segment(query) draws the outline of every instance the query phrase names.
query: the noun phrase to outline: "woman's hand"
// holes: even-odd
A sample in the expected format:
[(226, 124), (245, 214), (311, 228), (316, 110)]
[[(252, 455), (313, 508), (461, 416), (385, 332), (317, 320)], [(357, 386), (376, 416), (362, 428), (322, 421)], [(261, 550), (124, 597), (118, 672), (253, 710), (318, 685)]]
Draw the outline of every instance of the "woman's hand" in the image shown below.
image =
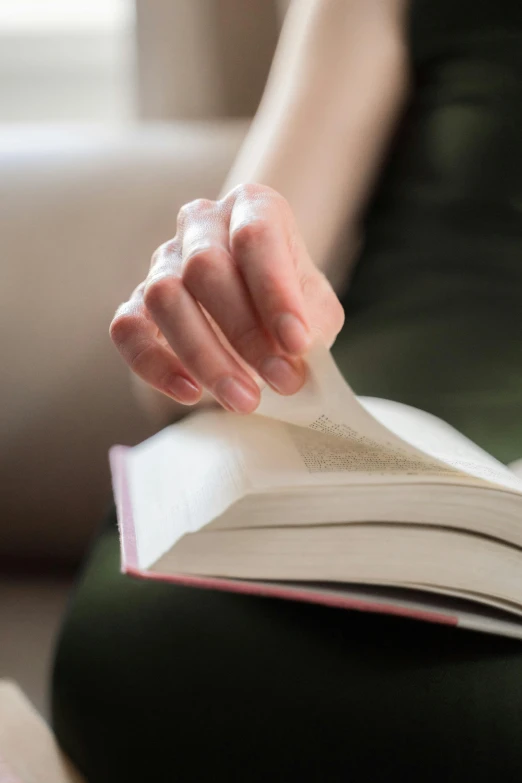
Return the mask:
[(176, 236), (158, 248), (152, 258), (148, 276), (117, 310), (110, 327), (111, 338), (132, 370), (153, 387), (182, 403), (190, 405), (198, 402), (205, 387), (226, 410), (244, 413), (253, 412), (261, 399), (256, 374), (283, 395), (294, 394), (302, 385), (306, 376), (302, 356), (317, 336), (330, 347), (343, 324), (345, 312), (325, 276), (317, 269), (308, 254), (287, 201), (270, 187), (254, 184), (236, 186), (221, 200), (213, 201), (201, 199), (188, 203), (179, 211)]

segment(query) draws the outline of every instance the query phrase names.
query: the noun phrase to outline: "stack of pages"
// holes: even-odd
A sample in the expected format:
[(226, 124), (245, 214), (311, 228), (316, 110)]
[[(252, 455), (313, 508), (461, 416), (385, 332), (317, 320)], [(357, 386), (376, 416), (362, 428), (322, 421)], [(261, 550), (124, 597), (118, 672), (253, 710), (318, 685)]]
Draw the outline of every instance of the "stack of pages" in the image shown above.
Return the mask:
[(355, 396), (325, 348), (316, 345), (307, 357), (308, 379), (301, 392), (285, 398), (265, 387), (257, 413), (244, 417), (213, 408), (194, 413), (134, 447), (112, 446), (110, 460), (121, 536), (122, 570), (133, 575), (211, 588), (322, 603), (346, 608), (391, 613), (522, 638), (522, 479), (449, 425), (432, 415), (396, 402)]

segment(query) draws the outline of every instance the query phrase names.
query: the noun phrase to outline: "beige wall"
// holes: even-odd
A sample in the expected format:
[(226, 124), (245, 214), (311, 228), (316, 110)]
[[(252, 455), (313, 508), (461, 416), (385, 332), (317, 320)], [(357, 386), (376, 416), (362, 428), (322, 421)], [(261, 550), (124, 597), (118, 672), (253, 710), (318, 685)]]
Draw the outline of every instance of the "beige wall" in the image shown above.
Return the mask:
[(138, 78), (138, 107), (140, 115), (146, 119), (172, 118), (247, 117), (254, 114), (263, 89), (277, 39), (279, 26), (279, 10), (274, 0), (166, 0), (152, 3), (147, 0), (137, 0)]

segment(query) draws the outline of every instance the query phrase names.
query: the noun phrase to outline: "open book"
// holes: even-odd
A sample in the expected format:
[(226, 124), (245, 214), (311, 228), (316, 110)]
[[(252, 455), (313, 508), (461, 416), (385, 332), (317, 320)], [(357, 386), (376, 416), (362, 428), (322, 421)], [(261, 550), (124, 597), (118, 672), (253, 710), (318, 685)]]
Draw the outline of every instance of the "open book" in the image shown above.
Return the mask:
[(134, 447), (112, 446), (110, 459), (121, 537), (123, 571), (134, 575), (220, 589), (322, 603), (334, 606), (397, 614), (522, 638), (522, 479), (439, 418), (400, 403), (354, 396), (325, 347), (315, 346), (307, 357), (308, 378), (301, 391), (285, 398), (265, 387), (257, 412), (247, 417), (213, 409), (195, 413)]

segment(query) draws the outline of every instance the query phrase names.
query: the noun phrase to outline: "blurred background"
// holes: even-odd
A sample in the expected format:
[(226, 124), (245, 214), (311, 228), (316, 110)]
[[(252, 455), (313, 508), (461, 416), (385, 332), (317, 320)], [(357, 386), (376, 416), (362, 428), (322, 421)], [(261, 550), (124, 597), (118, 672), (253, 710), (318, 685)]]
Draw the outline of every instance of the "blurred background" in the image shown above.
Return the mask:
[(176, 213), (184, 202), (200, 196), (215, 198), (257, 106), (288, 3), (281, 0), (0, 0), (0, 359), (0, 677), (14, 678), (45, 715), (49, 664), (54, 637), (78, 563), (111, 498), (107, 450), (114, 443), (135, 444), (157, 429), (138, 404), (125, 367), (107, 337), (112, 314), (145, 274), (153, 248), (173, 234)]

